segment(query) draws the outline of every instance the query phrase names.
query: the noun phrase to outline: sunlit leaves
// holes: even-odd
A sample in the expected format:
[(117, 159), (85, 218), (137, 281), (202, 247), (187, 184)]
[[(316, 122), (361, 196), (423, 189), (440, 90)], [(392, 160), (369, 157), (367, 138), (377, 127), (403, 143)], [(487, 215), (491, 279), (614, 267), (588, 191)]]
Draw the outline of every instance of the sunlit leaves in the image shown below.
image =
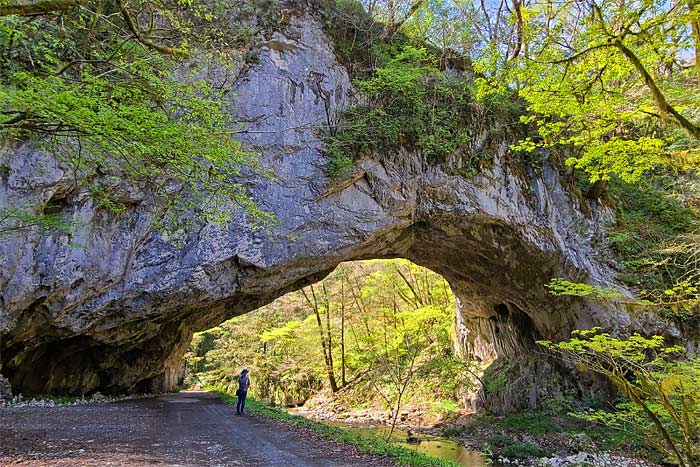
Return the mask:
[(561, 278), (556, 278), (551, 280), (547, 287), (549, 289), (550, 293), (556, 296), (571, 296), (588, 297), (600, 299), (610, 299), (621, 298), (622, 294), (614, 289), (591, 285), (584, 283), (577, 283), (565, 280)]
[[(175, 59), (183, 54), (168, 52), (178, 50), (190, 52), (220, 33), (220, 25), (210, 13), (210, 5), (198, 5), (186, 10), (166, 2), (105, 3), (94, 9), (83, 6), (39, 16), (30, 21), (14, 16), (0, 18), (0, 42), (4, 52), (0, 59), (0, 136), (21, 141), (28, 139), (74, 173), (76, 189), (85, 184), (98, 205), (115, 213), (123, 212), (126, 206), (119, 196), (119, 191), (131, 186), (151, 195), (163, 209), (153, 213), (154, 226), (161, 228), (183, 227), (196, 222), (226, 223), (236, 211), (244, 211), (257, 225), (269, 222), (271, 217), (258, 209), (241, 182), (243, 169), (248, 177), (258, 171), (255, 155), (243, 149), (233, 137), (237, 128), (224, 104), (227, 88), (216, 88), (194, 76), (199, 65), (190, 62), (191, 77)], [(151, 29), (133, 32), (131, 20), (151, 18)]]
[(700, 360), (696, 356), (686, 355), (683, 346), (667, 346), (661, 336), (645, 337), (637, 334), (624, 338), (616, 338), (596, 328), (590, 330), (574, 331), (570, 340), (557, 344), (543, 340), (540, 344), (586, 370), (602, 375), (610, 379), (628, 399), (626, 403), (618, 404), (615, 411), (600, 411), (575, 414), (583, 418), (620, 428), (627, 423), (635, 424), (646, 433), (645, 441), (665, 453), (681, 466), (694, 467), (700, 464), (700, 374)]

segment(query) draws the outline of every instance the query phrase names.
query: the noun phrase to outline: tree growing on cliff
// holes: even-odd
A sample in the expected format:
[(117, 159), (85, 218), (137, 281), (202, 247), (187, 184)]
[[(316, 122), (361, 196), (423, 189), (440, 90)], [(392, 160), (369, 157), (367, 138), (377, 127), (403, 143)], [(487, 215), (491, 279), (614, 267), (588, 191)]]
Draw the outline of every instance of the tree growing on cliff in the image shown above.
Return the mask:
[[(211, 4), (183, 4), (168, 1), (114, 0), (40, 0), (26, 3), (0, 2), (0, 138), (15, 144), (27, 141), (50, 154), (72, 175), (74, 191), (86, 185), (97, 204), (118, 214), (127, 207), (125, 191), (135, 187), (162, 199), (163, 212), (154, 214), (154, 221), (161, 221), (169, 215), (182, 221), (183, 212), (194, 213), (195, 218), (220, 222), (227, 221), (230, 204), (238, 205), (259, 221), (267, 218), (255, 205), (238, 179), (243, 168), (256, 168), (256, 158), (231, 137), (236, 127), (225, 104), (226, 87), (217, 88), (195, 77), (197, 67), (195, 61), (189, 60), (190, 71), (179, 63), (188, 57), (199, 56), (214, 61), (211, 46), (221, 47), (221, 53), (231, 52), (233, 45), (225, 41), (227, 22), (219, 19)], [(38, 207), (26, 206), (17, 216), (6, 217), (5, 228), (17, 228), (29, 216), (39, 228), (47, 226)]]

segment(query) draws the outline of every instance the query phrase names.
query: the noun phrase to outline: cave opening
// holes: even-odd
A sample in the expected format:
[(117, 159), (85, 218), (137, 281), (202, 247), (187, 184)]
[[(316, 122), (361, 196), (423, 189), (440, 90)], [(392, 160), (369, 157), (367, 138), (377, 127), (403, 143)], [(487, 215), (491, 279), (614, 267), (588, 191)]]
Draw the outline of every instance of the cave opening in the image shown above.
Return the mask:
[[(253, 382), (252, 395), (269, 403), (286, 406), (319, 405), (318, 401), (334, 400), (346, 410), (359, 404), (366, 411), (388, 409), (395, 395), (402, 394), (402, 404), (428, 417), (449, 409), (464, 408), (464, 399), (476, 389), (476, 381), (468, 374), (478, 368), (459, 344), (456, 298), (449, 284), (440, 274), (404, 259), (377, 259), (343, 262), (323, 279), (286, 294), (261, 308), (233, 318), (212, 329), (196, 333), (184, 358), (184, 371), (179, 382), (190, 389), (218, 388), (229, 393), (235, 392), (238, 375), (243, 368), (249, 369)], [(479, 372), (486, 362), (479, 362)]]
[[(496, 400), (507, 410), (523, 408), (521, 388), (508, 388), (510, 378), (523, 378), (522, 369), (541, 375), (537, 362), (543, 354), (535, 342), (542, 337), (531, 317), (514, 303), (500, 302), (486, 308), (466, 301), (463, 288), (461, 294), (441, 274), (405, 259), (376, 259), (343, 262), (321, 280), (308, 283), (255, 310), (228, 320), (211, 329), (195, 333), (178, 375), (178, 385), (196, 389), (216, 387), (231, 393), (235, 392), (238, 373), (246, 367), (257, 380), (252, 394), (275, 405), (298, 406), (329, 393), (343, 393), (341, 400), (348, 404), (354, 393), (369, 394), (367, 404), (383, 397), (376, 380), (399, 387), (406, 382), (406, 388), (431, 387), (427, 394), (408, 394), (409, 400), (429, 401), (419, 409), (427, 413), (435, 406), (454, 404), (465, 410), (479, 410)], [(397, 339), (408, 347), (420, 348), (407, 371), (405, 356), (389, 344)], [(409, 382), (388, 378), (396, 371), (411, 374)], [(531, 385), (528, 389), (528, 404), (537, 404)], [(505, 387), (498, 388), (491, 382), (505, 379)], [(435, 391), (440, 387), (450, 387), (446, 392)], [(474, 321), (482, 327), (474, 329)]]
[[(568, 370), (558, 371), (535, 342), (540, 339), (564, 339), (570, 330), (581, 327), (579, 318), (589, 311), (580, 301), (553, 299), (546, 290), (545, 283), (571, 269), (554, 250), (549, 252), (506, 225), (476, 216), (470, 222), (460, 217), (460, 228), (454, 228), (451, 219), (415, 222), (385, 231), (350, 249), (334, 249), (328, 255), (301, 255), (298, 261), (288, 259), (276, 265), (260, 265), (241, 253), (195, 267), (190, 274), (197, 277), (197, 288), (166, 289), (162, 292), (121, 296), (93, 305), (100, 313), (97, 321), (89, 307), (65, 310), (61, 301), (38, 300), (32, 312), (25, 315), (26, 322), (3, 337), (2, 370), (19, 394), (71, 394), (156, 392), (175, 388), (182, 379), (182, 359), (195, 332), (201, 332), (262, 307), (276, 307), (274, 299), (304, 290), (324, 279), (334, 279), (351, 265), (391, 260), (439, 278), (443, 297), (449, 296), (450, 322), (453, 329), (449, 347), (478, 366), (484, 381), (467, 403), (474, 408), (513, 411), (575, 386)], [(405, 290), (394, 291), (396, 303), (430, 303), (436, 299), (428, 289), (412, 291), (400, 274), (393, 281), (405, 284)], [(90, 331), (76, 334), (55, 325), (58, 316), (78, 329), (82, 321), (90, 319)], [(348, 297), (349, 314), (362, 316), (360, 299)], [(323, 285), (316, 285), (316, 302), (323, 302)], [(317, 335), (318, 361), (325, 362)], [(43, 330), (42, 340), (32, 337), (34, 330)], [(315, 377), (303, 384), (314, 386), (320, 379)], [(263, 342), (262, 352), (268, 351), (272, 342)], [(314, 301), (311, 292), (304, 303)], [(504, 384), (489, 384), (489, 378)], [(232, 367), (226, 374), (236, 375)], [(40, 367), (44, 373), (31, 370)]]

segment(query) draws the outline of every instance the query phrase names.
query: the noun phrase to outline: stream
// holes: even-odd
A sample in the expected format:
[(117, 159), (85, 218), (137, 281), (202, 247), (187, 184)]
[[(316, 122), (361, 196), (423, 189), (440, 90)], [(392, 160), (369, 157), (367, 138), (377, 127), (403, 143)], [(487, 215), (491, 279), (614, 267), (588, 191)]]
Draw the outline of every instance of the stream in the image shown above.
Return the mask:
[[(392, 433), (391, 441), (406, 447), (433, 457), (452, 461), (464, 467), (484, 467), (484, 463), (478, 451), (461, 446), (457, 442), (447, 439), (420, 433), (413, 433), (413, 435), (419, 438), (420, 442), (416, 444), (410, 443), (406, 441), (408, 435), (406, 431), (398, 428)], [(335, 421), (317, 420), (322, 423), (354, 430), (381, 439), (385, 439), (391, 427), (383, 425), (361, 424), (354, 424)]]

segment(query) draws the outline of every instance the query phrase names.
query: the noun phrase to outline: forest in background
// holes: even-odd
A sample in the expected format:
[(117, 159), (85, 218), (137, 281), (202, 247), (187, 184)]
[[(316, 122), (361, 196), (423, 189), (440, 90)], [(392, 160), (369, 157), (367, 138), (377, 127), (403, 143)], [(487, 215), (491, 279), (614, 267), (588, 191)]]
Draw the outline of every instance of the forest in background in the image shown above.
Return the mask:
[(342, 264), (323, 281), (288, 294), (254, 312), (234, 318), (211, 330), (196, 334), (186, 358), (187, 372), (186, 385), (193, 387), (216, 387), (235, 393), (238, 375), (244, 366), (251, 371), (253, 396), (277, 405), (296, 406), (325, 391), (332, 393), (335, 404), (347, 410), (372, 407), (378, 412), (389, 412), (392, 422), (406, 405), (424, 412), (427, 419), (446, 416), (460, 407), (462, 399), (476, 381), (468, 356), (455, 345), (456, 307), (450, 287), (440, 275), (405, 260), (370, 260)]

